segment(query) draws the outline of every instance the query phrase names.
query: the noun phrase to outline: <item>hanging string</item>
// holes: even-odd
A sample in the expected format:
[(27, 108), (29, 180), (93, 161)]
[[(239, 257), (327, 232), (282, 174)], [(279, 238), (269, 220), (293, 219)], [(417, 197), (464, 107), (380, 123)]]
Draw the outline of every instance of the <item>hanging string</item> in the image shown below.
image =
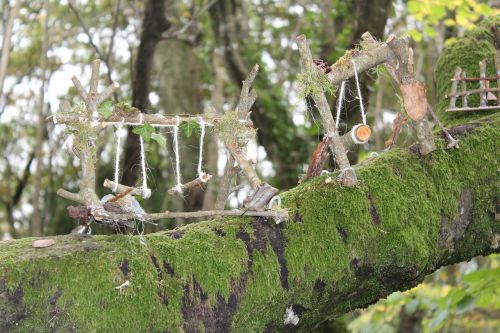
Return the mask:
[(366, 117), (364, 108), (363, 103), (360, 87), (358, 77), (356, 64), (353, 58), (351, 61), (353, 65), (355, 78), (357, 89), (360, 106), (361, 113), (363, 124), (366, 125)]
[(197, 172), (200, 179), (202, 179), (205, 174), (202, 169), (203, 155), (203, 150), (205, 131), (205, 123), (202, 117), (200, 115), (199, 119), (199, 123), (201, 130), (200, 141), (199, 156)]
[(345, 81), (342, 81), (340, 91), (339, 98), (338, 96), (337, 108), (336, 119), (335, 128), (338, 129), (340, 120), (340, 114), (342, 106), (342, 102), (344, 98), (345, 90)]
[[(143, 181), (142, 188), (142, 197), (145, 199), (149, 198), (151, 194), (151, 190), (147, 188), (147, 182), (146, 165), (145, 156), (144, 141), (142, 137), (143, 136), (139, 136), (140, 140), (141, 161), (142, 175), (142, 183)], [(143, 115), (144, 114), (140, 113), (140, 124), (144, 123), (143, 122)]]
[(182, 187), (180, 171), (180, 162), (179, 149), (178, 136), (180, 120), (179, 121), (179, 116), (176, 116), (176, 124), (174, 127), (174, 148), (176, 167), (176, 178), (177, 184), (175, 188), (180, 193), (182, 193)]
[(119, 124), (118, 127), (116, 134), (117, 134), (116, 154), (115, 161), (114, 182), (113, 192), (116, 193), (118, 188), (119, 178), (119, 171), (121, 144), (121, 137), (120, 133), (122, 129), (122, 124)]

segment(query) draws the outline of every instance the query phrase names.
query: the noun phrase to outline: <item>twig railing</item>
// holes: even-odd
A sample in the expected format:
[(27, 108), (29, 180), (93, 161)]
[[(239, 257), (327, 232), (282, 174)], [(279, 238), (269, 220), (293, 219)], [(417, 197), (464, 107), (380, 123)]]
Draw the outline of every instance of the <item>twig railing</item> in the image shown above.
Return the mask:
[[(453, 78), (450, 92), (447, 96), (450, 100), (447, 112), (485, 111), (488, 110), (500, 109), (500, 64), (495, 64), (496, 66), (497, 75), (488, 77), (486, 75), (486, 60), (484, 60), (479, 63), (480, 75), (479, 77), (467, 77), (465, 70), (459, 67), (457, 67)], [(473, 94), (479, 94), (479, 106), (470, 107), (468, 97)], [(479, 82), (479, 88), (467, 90), (467, 82)], [(457, 107), (456, 102), (460, 96), (463, 104), (459, 107)], [(490, 87), (490, 83), (492, 81), (497, 83), (497, 87)], [(461, 91), (457, 91), (459, 87), (460, 82)]]

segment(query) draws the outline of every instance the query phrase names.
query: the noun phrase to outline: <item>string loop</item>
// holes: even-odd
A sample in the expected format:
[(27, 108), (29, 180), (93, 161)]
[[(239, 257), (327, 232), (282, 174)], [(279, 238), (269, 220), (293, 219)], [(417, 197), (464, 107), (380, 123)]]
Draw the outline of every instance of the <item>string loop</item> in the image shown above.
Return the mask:
[(205, 132), (205, 123), (202, 117), (201, 116), (197, 119), (199, 119), (199, 124), (201, 129), (200, 140), (199, 155), (197, 172), (200, 179), (202, 179), (205, 174), (202, 169), (203, 157), (203, 151)]
[(174, 127), (174, 149), (176, 168), (176, 183), (177, 181), (176, 189), (179, 193), (183, 193), (182, 187), (180, 169), (180, 160), (179, 149), (178, 136), (180, 121), (178, 114), (176, 117), (176, 124)]
[(353, 58), (351, 61), (353, 65), (354, 71), (355, 80), (357, 88), (358, 96), (360, 107), (361, 115), (363, 124), (366, 125), (366, 116), (363, 103), (362, 96), (359, 83), (358, 77), (356, 64)]

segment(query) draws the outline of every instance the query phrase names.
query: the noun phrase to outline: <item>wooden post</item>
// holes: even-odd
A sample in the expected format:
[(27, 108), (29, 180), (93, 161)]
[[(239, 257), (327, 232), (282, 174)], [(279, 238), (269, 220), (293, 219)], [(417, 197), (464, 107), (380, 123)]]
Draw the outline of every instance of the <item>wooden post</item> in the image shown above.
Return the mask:
[(480, 107), (485, 107), (487, 106), (487, 102), (486, 81), (486, 59), (479, 63), (480, 73), (480, 78), (481, 80), (479, 82), (480, 88), (482, 91), (480, 94)]
[(458, 86), (459, 81), (461, 77), (462, 69), (458, 66), (455, 71), (454, 78), (452, 82), (450, 93), (449, 95), (450, 97), (449, 109), (454, 109), (456, 106), (456, 100), (457, 98), (456, 93)]
[(463, 92), (462, 99), (462, 107), (464, 108), (468, 108), (468, 102), (467, 98), (468, 96), (466, 80), (466, 72), (462, 70), (461, 77), (464, 80), (461, 80), (462, 92)]

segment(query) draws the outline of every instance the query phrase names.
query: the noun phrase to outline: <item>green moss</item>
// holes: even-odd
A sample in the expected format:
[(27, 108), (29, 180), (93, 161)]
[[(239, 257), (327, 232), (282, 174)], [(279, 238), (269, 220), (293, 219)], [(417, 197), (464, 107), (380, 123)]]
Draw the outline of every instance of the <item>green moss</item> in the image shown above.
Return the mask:
[(305, 100), (309, 96), (315, 96), (323, 93), (334, 94), (334, 89), (327, 76), (323, 71), (319, 70), (312, 71), (308, 71), (304, 73), (299, 73), (297, 76), (297, 94), (300, 99)]
[(246, 123), (240, 121), (238, 113), (232, 110), (225, 112), (221, 120), (215, 124), (214, 129), (220, 139), (225, 142), (228, 143), (236, 137), (237, 142), (240, 147), (245, 147), (249, 140), (255, 137), (256, 133), (256, 129), (247, 127)]
[[(489, 29), (493, 23), (500, 24), (500, 16), (486, 18), (472, 30), (467, 32), (465, 36), (444, 49), (437, 63), (435, 72), (438, 104), (437, 109), (439, 115), (442, 119), (450, 124), (454, 124), (462, 122), (466, 119), (470, 120), (479, 118), (492, 113), (496, 111), (459, 112), (447, 113), (444, 112), (449, 104), (449, 99), (445, 96), (450, 93), (451, 83), (456, 67), (462, 68), (466, 73), (468, 77), (479, 77), (479, 62), (487, 58), (487, 76), (494, 76), (496, 72), (493, 58), (495, 50), (493, 42), (493, 38)], [(479, 106), (479, 94), (469, 95), (468, 102), (468, 106)], [(479, 88), (479, 82), (467, 82), (467, 90)], [(456, 105), (461, 106), (461, 98), (458, 98)], [(496, 83), (492, 82), (491, 86), (496, 88)], [(458, 91), (462, 89), (459, 84)]]

